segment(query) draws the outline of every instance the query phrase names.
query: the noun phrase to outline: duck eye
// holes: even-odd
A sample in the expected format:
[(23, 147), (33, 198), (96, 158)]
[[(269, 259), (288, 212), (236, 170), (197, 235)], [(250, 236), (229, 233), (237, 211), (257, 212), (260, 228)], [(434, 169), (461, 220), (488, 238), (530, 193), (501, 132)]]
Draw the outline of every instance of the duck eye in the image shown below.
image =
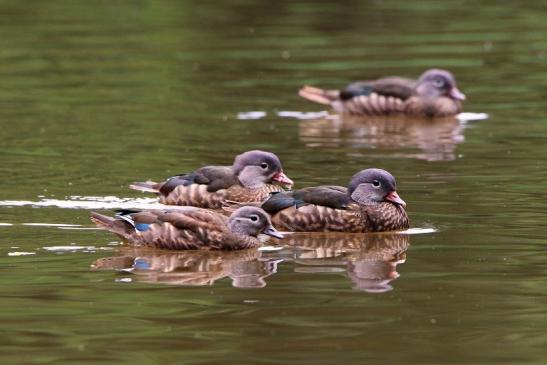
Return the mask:
[(440, 88), (444, 87), (445, 83), (443, 79), (439, 78), (437, 78), (433, 80), (434, 86), (438, 88)]
[(266, 169), (268, 168), (268, 164), (264, 162), (260, 164), (260, 167), (265, 170)]
[(256, 222), (260, 219), (259, 218), (257, 215), (251, 215), (250, 218), (251, 221)]
[(381, 183), (377, 180), (374, 180), (372, 183), (373, 186), (377, 188), (380, 187)]

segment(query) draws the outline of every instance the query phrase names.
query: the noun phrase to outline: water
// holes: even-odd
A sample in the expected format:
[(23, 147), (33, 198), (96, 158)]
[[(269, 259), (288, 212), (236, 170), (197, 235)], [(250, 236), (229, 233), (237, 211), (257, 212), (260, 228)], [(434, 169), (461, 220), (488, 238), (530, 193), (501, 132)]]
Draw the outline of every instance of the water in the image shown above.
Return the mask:
[[(61, 1), (0, 1), (1, 144), (0, 276), (0, 341), (2, 364), (145, 364), (171, 362), (190, 364), (292, 364), (362, 362), (373, 364), (542, 364), (547, 354), (546, 348), (545, 181), (547, 123), (546, 93), (547, 7), (540, 3), (363, 1), (334, 2), (290, 1), (190, 1), (75, 2)], [(365, 167), (382, 167), (394, 173), (414, 227), (434, 231), (420, 234), (371, 237), (307, 235), (291, 235), (282, 248), (230, 255), (138, 252), (120, 248), (112, 235), (91, 228), (89, 210), (128, 204), (149, 204), (149, 196), (126, 189), (129, 182), (189, 171), (203, 164), (228, 164), (235, 154), (255, 147), (278, 153), (289, 176), (301, 187), (316, 184), (345, 184), (353, 173)], [(438, 123), (371, 120), (364, 124), (330, 118), (322, 107), (297, 98), (296, 91), (303, 83), (335, 88), (355, 79), (388, 75), (416, 76), (429, 67), (446, 67), (455, 73), (461, 90), (467, 94), (466, 112), (487, 113), (489, 118), (470, 121), (447, 120)]]

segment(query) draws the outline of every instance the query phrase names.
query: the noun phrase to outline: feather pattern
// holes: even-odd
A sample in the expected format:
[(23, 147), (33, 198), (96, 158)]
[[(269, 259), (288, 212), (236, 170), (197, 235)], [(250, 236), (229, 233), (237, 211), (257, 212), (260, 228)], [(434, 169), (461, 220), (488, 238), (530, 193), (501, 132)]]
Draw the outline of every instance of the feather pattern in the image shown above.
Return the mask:
[(461, 100), (465, 100), (465, 95), (458, 90), (453, 76), (449, 71), (432, 69), (423, 73), (418, 80), (395, 77), (389, 77), (376, 80), (355, 82), (340, 90), (325, 90), (309, 86), (305, 86), (299, 91), (299, 95), (311, 101), (332, 106), (335, 111), (342, 114), (378, 116), (398, 114), (423, 117), (438, 117), (454, 115), (462, 111)]
[(396, 194), (396, 185), (394, 177), (385, 170), (377, 169), (367, 169), (359, 172), (351, 178), (348, 188), (336, 186), (327, 186), (311, 187), (289, 192), (275, 194), (262, 205), (263, 209), (272, 215), (272, 221), (275, 227), (286, 230), (300, 232), (317, 232), (324, 231), (347, 232), (379, 232), (409, 229), (409, 219), (403, 207), (407, 204)]
[(134, 183), (130, 185), (131, 188), (147, 192), (154, 192), (158, 194), (160, 203), (170, 205), (192, 206), (215, 209), (220, 209), (224, 201), (228, 200), (243, 203), (262, 202), (268, 198), (270, 193), (284, 191), (282, 185), (292, 186), (293, 182), (284, 174), (279, 158), (272, 153), (258, 150), (252, 150), (236, 156), (233, 166), (205, 166), (193, 172), (174, 176), (160, 183), (156, 183), (151, 181)]
[(307, 205), (300, 208), (290, 207), (282, 210), (272, 216), (272, 222), (276, 228), (297, 232), (319, 232), (323, 231), (334, 232), (349, 232), (353, 233), (366, 232), (379, 232), (409, 229), (409, 220), (407, 214), (402, 207), (387, 202), (365, 207), (355, 203), (349, 204), (347, 209), (336, 209), (319, 205)]
[(233, 186), (227, 189), (224, 189), (213, 192), (208, 192), (206, 185), (191, 184), (187, 186), (179, 185), (167, 195), (160, 195), (160, 203), (170, 205), (187, 205), (215, 209), (220, 209), (226, 200), (242, 203), (261, 202), (267, 199), (272, 192), (280, 192), (284, 191), (280, 186), (269, 184), (264, 185), (258, 188), (248, 188), (238, 185)]
[[(260, 245), (257, 235), (261, 232), (280, 238), (280, 234), (271, 227), (271, 222), (268, 215), (261, 208), (251, 207), (244, 207), (237, 210), (228, 218), (223, 215), (202, 208), (189, 207), (181, 210), (156, 210), (131, 213), (112, 218), (95, 212), (91, 212), (91, 220), (101, 227), (116, 234), (125, 242), (138, 247), (144, 247), (177, 250), (199, 249), (218, 250), (235, 250), (256, 247)], [(148, 229), (142, 230), (136, 229), (140, 225), (146, 225)]]

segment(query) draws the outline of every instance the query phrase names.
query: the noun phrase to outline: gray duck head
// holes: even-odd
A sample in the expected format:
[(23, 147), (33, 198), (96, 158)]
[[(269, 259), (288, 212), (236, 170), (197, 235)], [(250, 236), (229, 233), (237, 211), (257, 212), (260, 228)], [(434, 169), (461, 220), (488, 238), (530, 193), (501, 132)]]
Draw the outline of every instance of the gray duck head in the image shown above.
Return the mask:
[(274, 154), (269, 152), (258, 150), (253, 150), (241, 154), (236, 157), (232, 166), (234, 173), (245, 187), (256, 188), (262, 185), (276, 182), (283, 185), (293, 186), (294, 182), (285, 175), (279, 158)]
[(440, 69), (429, 69), (422, 74), (418, 80), (416, 86), (416, 93), (420, 96), (433, 98), (442, 96), (461, 101), (465, 100), (466, 96), (458, 89), (453, 74), (448, 71)]
[(269, 216), (265, 211), (257, 207), (245, 206), (234, 211), (229, 218), (228, 223), (228, 227), (232, 233), (255, 237), (261, 233), (280, 239), (284, 236), (273, 227)]
[(383, 202), (388, 202), (405, 207), (406, 203), (399, 197), (396, 191), (396, 182), (394, 177), (388, 172), (384, 170), (375, 168), (371, 168), (356, 173), (351, 179), (348, 188), (348, 193), (353, 200), (364, 205), (368, 205)]

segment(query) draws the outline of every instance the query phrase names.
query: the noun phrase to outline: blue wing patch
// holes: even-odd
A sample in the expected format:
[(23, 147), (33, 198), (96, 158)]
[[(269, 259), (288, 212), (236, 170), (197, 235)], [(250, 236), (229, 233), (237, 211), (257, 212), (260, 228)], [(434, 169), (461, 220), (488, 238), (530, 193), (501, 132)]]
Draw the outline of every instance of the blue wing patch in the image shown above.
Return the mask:
[(144, 223), (135, 223), (134, 226), (136, 230), (141, 232), (146, 231), (150, 228), (150, 224)]

